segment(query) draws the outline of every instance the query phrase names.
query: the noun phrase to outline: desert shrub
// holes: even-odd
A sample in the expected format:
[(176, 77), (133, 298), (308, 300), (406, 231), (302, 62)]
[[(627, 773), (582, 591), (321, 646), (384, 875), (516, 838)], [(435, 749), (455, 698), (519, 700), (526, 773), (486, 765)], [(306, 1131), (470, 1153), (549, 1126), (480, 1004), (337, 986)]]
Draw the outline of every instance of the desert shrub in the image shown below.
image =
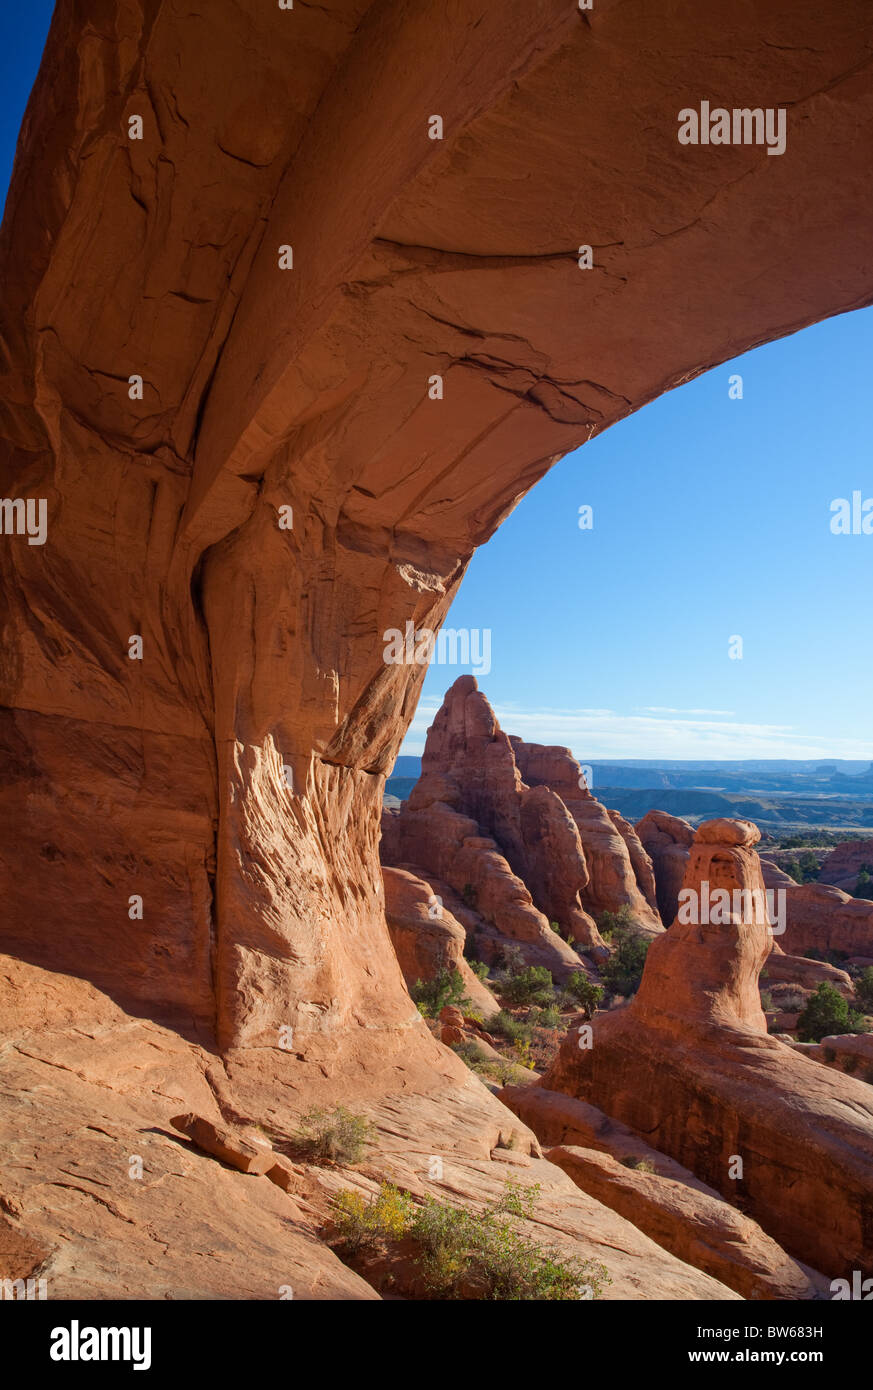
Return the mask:
[(861, 1014), (851, 1009), (841, 994), (832, 986), (824, 981), (809, 999), (798, 1021), (797, 1034), (801, 1042), (819, 1042), (827, 1035), (866, 1032), (867, 1027)]
[(527, 1021), (532, 1027), (557, 1028), (561, 1026), (561, 1016), (557, 1006), (551, 1005), (544, 1008), (532, 1008), (528, 1014)]
[(477, 904), (477, 889), (470, 882), (464, 884), (462, 892), (463, 899), (466, 905), (472, 909), (475, 909)]
[(383, 1184), (378, 1194), (368, 1200), (362, 1193), (345, 1190), (338, 1194), (333, 1207), (333, 1215), (339, 1241), (350, 1251), (359, 1250), (381, 1239), (400, 1239), (406, 1232), (414, 1216), (415, 1208), (412, 1201), (391, 1184)]
[(557, 921), (552, 920), (549, 924), (551, 930), (555, 933), (561, 935), (561, 929), (559, 924)]
[(766, 1012), (772, 1011), (774, 1007), (772, 995), (769, 991), (762, 991), (760, 996), (762, 1009)]
[(489, 975), (489, 968), (484, 962), (477, 960), (471, 960), (469, 963), (473, 972), (481, 982), (487, 982)]
[(604, 1267), (588, 1262), (557, 1257), (517, 1228), (515, 1221), (531, 1215), (539, 1188), (526, 1192), (510, 1182), (501, 1198), (478, 1213), (429, 1198), (417, 1209), (408, 1231), (421, 1246), (420, 1265), (429, 1292), (437, 1298), (521, 1301), (575, 1301), (587, 1297), (596, 1297), (609, 1279)]
[(868, 1012), (873, 1012), (873, 965), (864, 968), (854, 983), (856, 995), (862, 1007)]
[(501, 972), (510, 975), (520, 973), (525, 967), (525, 959), (520, 946), (508, 942), (502, 947), (500, 956)]
[(532, 1042), (528, 1039), (520, 1039), (514, 1045), (515, 1054), (519, 1064), (527, 1069), (534, 1070), (534, 1062), (532, 1054)]
[(602, 1265), (557, 1257), (519, 1230), (515, 1223), (532, 1215), (539, 1192), (539, 1184), (527, 1189), (509, 1181), (501, 1197), (478, 1213), (428, 1197), (418, 1206), (388, 1183), (369, 1199), (356, 1192), (342, 1191), (334, 1201), (334, 1223), (337, 1244), (352, 1252), (408, 1237), (418, 1246), (417, 1262), (431, 1295), (447, 1299), (567, 1301), (597, 1297), (610, 1278)]
[(315, 1106), (302, 1117), (297, 1141), (297, 1145), (311, 1163), (337, 1163), (354, 1164), (360, 1161), (371, 1139), (372, 1127), (365, 1119), (342, 1107), (329, 1111)]
[(545, 966), (528, 966), (516, 972), (501, 972), (494, 988), (500, 996), (510, 1007), (539, 1006), (547, 1006), (554, 1003), (555, 991), (550, 972)]
[(412, 997), (424, 1017), (437, 1018), (444, 1006), (451, 1005), (461, 1008), (462, 1012), (469, 1013), (473, 1005), (466, 994), (463, 978), (457, 969), (448, 970), (444, 966), (433, 979), (427, 981), (417, 980), (410, 991)]
[(605, 910), (597, 920), (598, 931), (605, 941), (609, 942), (617, 931), (633, 929), (634, 921), (629, 905), (624, 904), (615, 912)]
[(522, 1040), (530, 1042), (532, 1038), (532, 1030), (529, 1023), (515, 1019), (506, 1009), (502, 1009), (489, 1019), (486, 1026), (489, 1033), (503, 1037), (514, 1044)]
[(613, 993), (625, 996), (633, 994), (639, 988), (650, 943), (649, 939), (639, 934), (633, 924), (619, 923), (614, 928), (611, 935), (612, 954), (609, 959), (601, 965), (600, 972), (606, 989)]
[(777, 1001), (774, 1006), (785, 1012), (799, 1012), (804, 1007), (806, 1000), (806, 996), (798, 992), (794, 992), (790, 991), (780, 993)]
[(860, 867), (855, 887), (853, 892), (853, 896), (860, 899), (868, 900), (873, 899), (873, 868), (870, 864), (864, 863)]
[(483, 1064), (487, 1059), (476, 1043), (470, 1039), (451, 1044), (451, 1048), (465, 1063), (471, 1069), (478, 1072), (483, 1070)]
[(785, 864), (785, 872), (799, 884), (802, 884), (816, 880), (820, 871), (819, 861), (811, 850), (807, 850), (796, 858)]
[(577, 971), (569, 976), (563, 988), (565, 993), (584, 1010), (586, 1017), (590, 1019), (604, 995), (603, 987), (594, 984), (582, 971)]
[(656, 1171), (653, 1161), (645, 1158), (641, 1159), (631, 1155), (621, 1159), (622, 1165), (630, 1169), (641, 1172), (652, 1173)]
[(520, 1079), (521, 1064), (504, 1058), (492, 1058), (481, 1053), (474, 1041), (467, 1041), (453, 1045), (452, 1048), (475, 1074), (505, 1087)]

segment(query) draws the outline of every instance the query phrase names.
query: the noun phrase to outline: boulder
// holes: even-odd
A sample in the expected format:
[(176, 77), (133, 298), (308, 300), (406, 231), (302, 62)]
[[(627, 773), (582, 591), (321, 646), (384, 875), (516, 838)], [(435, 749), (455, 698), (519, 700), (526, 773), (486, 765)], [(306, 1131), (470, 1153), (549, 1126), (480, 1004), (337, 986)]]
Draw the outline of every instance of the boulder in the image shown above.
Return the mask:
[(819, 883), (833, 886), (849, 894), (855, 892), (859, 873), (862, 868), (873, 870), (873, 838), (842, 841), (826, 856), (821, 865), (818, 878)]
[(226, 1126), (216, 1124), (201, 1116), (188, 1113), (171, 1118), (170, 1122), (176, 1130), (186, 1135), (197, 1148), (240, 1172), (255, 1175), (265, 1175), (276, 1163), (276, 1156), (267, 1140), (257, 1139)]

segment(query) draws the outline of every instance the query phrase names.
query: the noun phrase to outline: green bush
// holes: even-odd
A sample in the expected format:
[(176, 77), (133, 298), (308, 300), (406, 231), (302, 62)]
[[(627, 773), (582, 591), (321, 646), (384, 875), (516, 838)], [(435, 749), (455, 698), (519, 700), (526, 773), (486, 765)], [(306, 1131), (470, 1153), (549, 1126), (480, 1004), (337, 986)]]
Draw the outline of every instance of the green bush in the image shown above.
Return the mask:
[(633, 923), (621, 922), (615, 925), (611, 933), (612, 954), (609, 959), (600, 966), (600, 973), (607, 991), (625, 996), (633, 994), (639, 988), (650, 943), (649, 939), (639, 934)]
[(405, 1233), (414, 1217), (415, 1207), (411, 1199), (390, 1184), (383, 1184), (378, 1194), (369, 1200), (361, 1193), (348, 1190), (341, 1191), (334, 1202), (333, 1215), (339, 1241), (349, 1251), (357, 1251), (383, 1239), (400, 1239)]
[(868, 900), (873, 899), (873, 868), (870, 864), (864, 863), (860, 867), (853, 896), (860, 899)]
[(477, 889), (470, 882), (464, 884), (462, 895), (464, 901), (467, 906), (475, 910), (477, 903)]
[(629, 906), (625, 904), (620, 907), (617, 912), (607, 910), (602, 913), (597, 920), (598, 930), (604, 941), (610, 942), (615, 933), (632, 929), (634, 925), (634, 920)]
[(539, 1027), (553, 1029), (559, 1028), (562, 1022), (560, 1013), (557, 1006), (552, 1005), (544, 1008), (532, 1008), (528, 1014), (527, 1021), (532, 1027)]
[(797, 1034), (801, 1042), (819, 1042), (828, 1035), (867, 1032), (867, 1027), (861, 1014), (849, 1008), (846, 999), (832, 986), (824, 981), (809, 999), (798, 1021)]
[(471, 960), (469, 963), (473, 972), (481, 982), (487, 982), (489, 975), (489, 968), (484, 962), (477, 960)]
[(520, 1007), (537, 1005), (546, 1006), (553, 1004), (555, 999), (555, 990), (549, 970), (543, 966), (529, 966), (515, 973), (504, 973), (498, 979), (495, 988), (500, 998), (511, 1007)]
[(565, 993), (583, 1009), (587, 1018), (591, 1018), (596, 1008), (603, 998), (604, 992), (602, 987), (594, 984), (581, 970), (570, 975), (563, 988)]
[(501, 1036), (513, 1043), (524, 1041), (530, 1043), (532, 1039), (532, 1029), (530, 1023), (515, 1019), (506, 1009), (502, 1009), (496, 1014), (491, 1016), (486, 1025), (487, 1031), (493, 1035)]
[(622, 1165), (628, 1168), (639, 1172), (650, 1173), (655, 1173), (655, 1166), (653, 1161), (649, 1159), (632, 1156), (627, 1156), (621, 1159)]
[(539, 1191), (538, 1185), (527, 1190), (509, 1182), (501, 1198), (477, 1212), (453, 1206), (428, 1196), (420, 1206), (414, 1206), (395, 1189), (386, 1186), (368, 1202), (356, 1193), (341, 1193), (335, 1204), (335, 1221), (340, 1242), (354, 1249), (403, 1236), (411, 1237), (419, 1249), (417, 1262), (429, 1293), (435, 1298), (452, 1299), (529, 1301), (572, 1301), (597, 1297), (609, 1279), (605, 1268), (591, 1262), (558, 1258), (517, 1228), (516, 1221), (531, 1216)]
[(366, 1120), (342, 1107), (329, 1111), (314, 1106), (302, 1117), (297, 1138), (297, 1145), (307, 1160), (315, 1164), (323, 1163), (354, 1164), (359, 1162), (371, 1140), (372, 1128)]
[(437, 1018), (444, 1007), (450, 1005), (458, 1007), (465, 1013), (470, 1013), (472, 1003), (466, 994), (463, 978), (457, 969), (447, 970), (444, 966), (433, 979), (427, 981), (417, 980), (410, 991), (413, 1000), (424, 1017)]

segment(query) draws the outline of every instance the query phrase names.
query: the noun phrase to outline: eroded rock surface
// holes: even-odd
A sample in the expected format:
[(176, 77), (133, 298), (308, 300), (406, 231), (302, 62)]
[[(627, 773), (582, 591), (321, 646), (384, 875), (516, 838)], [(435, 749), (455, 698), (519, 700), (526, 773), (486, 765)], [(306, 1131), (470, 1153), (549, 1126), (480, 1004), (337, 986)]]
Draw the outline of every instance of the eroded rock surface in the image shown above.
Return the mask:
[[(597, 803), (585, 787), (581, 769), (569, 750), (529, 744), (504, 733), (474, 676), (462, 676), (452, 685), (428, 732), (420, 779), (398, 812), (384, 812), (382, 858), (387, 865), (408, 862), (421, 866), (423, 873), (446, 879), (500, 931), (525, 943), (530, 963), (547, 963), (561, 978), (579, 959), (550, 928), (552, 921), (584, 950), (604, 948), (593, 914), (607, 910), (629, 909), (641, 930), (652, 933), (661, 929), (654, 907), (655, 893), (651, 864), (632, 827)], [(498, 914), (507, 894), (518, 904), (522, 891), (532, 905), (523, 927), (507, 933)], [(488, 867), (497, 851), (506, 862), (501, 903), (489, 911)]]
[[(596, 1018), (591, 1041), (577, 1023), (567, 1035), (555, 1063), (542, 1079), (544, 1090), (562, 1091), (607, 1111), (745, 1210), (791, 1254), (832, 1275), (866, 1265), (873, 1256), (870, 1218), (873, 1202), (873, 1095), (866, 1084), (811, 1065), (806, 1057), (767, 1034), (758, 991), (758, 974), (770, 955), (772, 942), (767, 918), (732, 911), (725, 922), (677, 922), (650, 947), (640, 990), (627, 1008)], [(758, 831), (746, 822), (713, 821), (698, 827), (683, 886), (703, 901), (703, 883), (730, 890), (764, 890), (755, 845)]]
[(665, 926), (670, 926), (675, 919), (678, 908), (678, 895), (683, 883), (694, 834), (692, 826), (684, 819), (653, 809), (635, 825), (636, 833), (652, 864), (656, 884), (657, 906)]

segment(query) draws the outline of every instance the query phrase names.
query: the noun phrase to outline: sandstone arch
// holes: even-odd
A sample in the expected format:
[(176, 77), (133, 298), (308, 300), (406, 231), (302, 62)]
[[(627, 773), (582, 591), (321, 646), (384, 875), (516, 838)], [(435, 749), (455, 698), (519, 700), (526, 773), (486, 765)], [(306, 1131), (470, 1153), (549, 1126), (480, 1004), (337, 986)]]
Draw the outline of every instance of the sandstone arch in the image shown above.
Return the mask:
[[(352, 0), (285, 13), (251, 0), (207, 14), (155, 0), (60, 2), (25, 122), (1, 238), (3, 388), (0, 492), (49, 499), (49, 541), (43, 549), (5, 538), (0, 557), (6, 602), (0, 662), (2, 946), (94, 981), (127, 1003), (217, 1036), (223, 1047), (268, 1048), (281, 1022), (294, 1025), (298, 1060), (316, 1067), (358, 1057), (363, 1085), (401, 1052), (435, 1066), (436, 1049), (415, 1027), (385, 927), (376, 847), (382, 782), (414, 707), (421, 671), (381, 664), (382, 629), (442, 621), (471, 554), (552, 462), (658, 394), (745, 348), (871, 301), (869, 140), (873, 121), (866, 5), (777, 1), (763, 17), (738, 0), (711, 11), (600, 0), (584, 15), (568, 0)], [(788, 149), (777, 159), (758, 148), (680, 148), (675, 113), (707, 96), (731, 106), (780, 106), (788, 111)], [(137, 371), (145, 377), (144, 401), (130, 401), (125, 383)], [(277, 270), (278, 245), (294, 244), (294, 271)], [(129, 634), (143, 634), (144, 661), (127, 659)], [(128, 115), (143, 115), (144, 140), (127, 140)], [(128, 895), (143, 895), (143, 922), (127, 919)], [(431, 372), (444, 375), (444, 400), (427, 399)], [(444, 141), (427, 138), (431, 112), (444, 116)], [(594, 247), (594, 269), (578, 269), (578, 244)], [(294, 531), (277, 528), (280, 505), (293, 506)]]

